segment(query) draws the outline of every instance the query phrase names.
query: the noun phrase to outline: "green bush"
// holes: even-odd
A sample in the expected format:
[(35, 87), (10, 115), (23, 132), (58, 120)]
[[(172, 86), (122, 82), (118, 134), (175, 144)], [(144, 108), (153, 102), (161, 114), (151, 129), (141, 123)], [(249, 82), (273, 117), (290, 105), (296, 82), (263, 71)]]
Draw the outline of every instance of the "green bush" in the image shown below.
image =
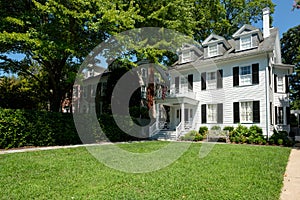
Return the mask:
[(76, 130), (73, 119), (72, 114), (56, 113), (43, 111), (23, 110), (0, 109), (0, 148), (4, 149), (13, 148), (27, 146), (44, 146), (59, 145), (80, 144), (81, 142)]
[(214, 126), (213, 127), (212, 125), (211, 130), (217, 130), (215, 131), (221, 130), (221, 127), (217, 125)]
[(292, 146), (293, 144), (293, 143), (288, 137), (288, 133), (285, 131), (276, 131), (274, 128), (273, 133), (273, 135), (271, 136), (269, 140), (269, 144), (283, 145), (288, 146)]
[(229, 133), (233, 131), (234, 129), (234, 127), (232, 126), (226, 126), (222, 129), (225, 131), (229, 131)]
[(203, 136), (207, 134), (208, 129), (209, 128), (205, 126), (201, 126), (199, 129), (199, 134)]
[(234, 129), (233, 131), (231, 127), (226, 128), (225, 126), (224, 129), (231, 130), (229, 133), (229, 137), (231, 142), (239, 143), (258, 144), (266, 144), (266, 141), (263, 135), (262, 129), (256, 125), (253, 125), (249, 128), (240, 124)]
[(182, 135), (181, 140), (188, 141), (199, 141), (203, 140), (203, 136), (201, 134), (194, 130), (192, 130), (190, 131), (183, 136)]

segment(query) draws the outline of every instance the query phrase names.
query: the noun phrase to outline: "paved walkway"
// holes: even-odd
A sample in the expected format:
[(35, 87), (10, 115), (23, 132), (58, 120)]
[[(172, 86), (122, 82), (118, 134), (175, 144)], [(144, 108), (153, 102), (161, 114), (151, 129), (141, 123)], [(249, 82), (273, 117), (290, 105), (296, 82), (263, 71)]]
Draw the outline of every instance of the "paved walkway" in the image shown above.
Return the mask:
[(300, 200), (300, 147), (296, 147), (292, 149), (287, 166), (285, 175), (284, 176), (284, 184), (280, 198), (282, 200)]

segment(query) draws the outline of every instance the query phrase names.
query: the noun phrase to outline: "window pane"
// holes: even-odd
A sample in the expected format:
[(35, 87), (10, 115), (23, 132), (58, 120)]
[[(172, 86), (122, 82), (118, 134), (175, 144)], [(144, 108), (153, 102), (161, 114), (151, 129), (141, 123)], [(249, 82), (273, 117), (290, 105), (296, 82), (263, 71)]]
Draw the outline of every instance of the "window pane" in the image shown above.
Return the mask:
[(213, 45), (208, 47), (209, 51), (209, 56), (217, 56), (218, 52), (217, 45)]
[(252, 108), (253, 106), (252, 102), (241, 102), (241, 110), (240, 114), (241, 122), (244, 123), (252, 123), (253, 119), (253, 108)]
[(241, 47), (242, 50), (245, 49), (251, 48), (251, 36), (247, 37), (245, 37), (240, 39)]
[(207, 122), (210, 123), (217, 123), (217, 105), (215, 104), (208, 104), (207, 107)]

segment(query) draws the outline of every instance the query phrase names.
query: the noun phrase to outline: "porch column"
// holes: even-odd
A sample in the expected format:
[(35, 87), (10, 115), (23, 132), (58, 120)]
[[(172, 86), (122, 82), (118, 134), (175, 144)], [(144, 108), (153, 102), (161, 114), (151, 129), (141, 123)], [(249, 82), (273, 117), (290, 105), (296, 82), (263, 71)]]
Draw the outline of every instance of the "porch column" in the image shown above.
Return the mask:
[(185, 114), (184, 111), (185, 113), (185, 108), (184, 103), (181, 103), (181, 125), (183, 131), (184, 129), (185, 125), (184, 116), (185, 118)]
[(156, 103), (158, 104), (154, 104), (156, 105), (156, 128), (158, 131), (159, 127), (159, 118), (160, 112), (159, 114), (160, 111), (159, 106), (160, 108), (160, 104)]

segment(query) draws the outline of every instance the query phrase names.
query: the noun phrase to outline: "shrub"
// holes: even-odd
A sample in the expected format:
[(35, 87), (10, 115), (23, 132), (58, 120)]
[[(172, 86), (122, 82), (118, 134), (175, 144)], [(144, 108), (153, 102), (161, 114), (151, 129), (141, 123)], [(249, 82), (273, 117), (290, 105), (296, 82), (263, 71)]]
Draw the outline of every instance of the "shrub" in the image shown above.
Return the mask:
[(269, 144), (272, 139), (272, 142), (270, 143), (279, 145), (292, 146), (293, 144), (293, 143), (288, 137), (288, 133), (285, 131), (276, 131), (274, 128), (273, 134), (270, 138), (269, 140)]
[(221, 127), (217, 125), (216, 125), (212, 127), (211, 126), (211, 130), (218, 130), (216, 131), (221, 130)]
[(183, 140), (186, 141), (199, 141), (203, 140), (203, 136), (201, 134), (194, 130), (192, 130), (190, 131), (180, 138)]
[(229, 133), (233, 131), (234, 129), (234, 127), (232, 126), (226, 126), (222, 129), (225, 131), (229, 131)]
[(203, 136), (207, 134), (208, 128), (205, 126), (201, 126), (199, 129), (199, 134)]
[(72, 114), (66, 113), (56, 113), (43, 111), (23, 110), (0, 109), (0, 148), (6, 148), (4, 149), (13, 148), (27, 146), (42, 146), (59, 145), (80, 144), (81, 142), (76, 130), (73, 119)]

